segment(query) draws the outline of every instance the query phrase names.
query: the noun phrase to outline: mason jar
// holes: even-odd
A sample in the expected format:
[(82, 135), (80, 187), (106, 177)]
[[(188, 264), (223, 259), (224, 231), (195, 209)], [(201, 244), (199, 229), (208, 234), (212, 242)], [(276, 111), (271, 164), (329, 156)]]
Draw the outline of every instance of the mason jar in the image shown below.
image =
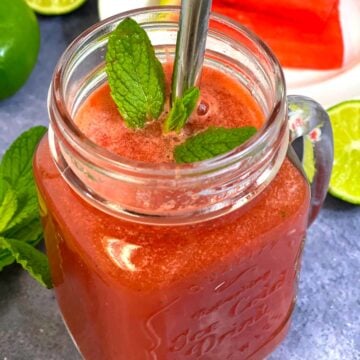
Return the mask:
[[(67, 48), (56, 67), (50, 87), (48, 101), (50, 125), (48, 134), (39, 145), (34, 161), (35, 178), (38, 188), (47, 250), (56, 297), (64, 321), (82, 356), (89, 360), (117, 360), (262, 359), (274, 350), (286, 335), (295, 303), (297, 279), (306, 230), (317, 214), (326, 194), (332, 162), (332, 137), (328, 117), (322, 108), (312, 100), (298, 96), (286, 97), (284, 78), (279, 63), (264, 43), (241, 25), (213, 13), (207, 43), (205, 65), (226, 73), (245, 87), (252, 95), (266, 118), (265, 124), (248, 142), (223, 155), (188, 165), (146, 163), (123, 158), (95, 144), (77, 128), (74, 118), (81, 104), (100, 86), (106, 82), (104, 59), (109, 34), (125, 17), (132, 17), (146, 30), (154, 46), (158, 58), (163, 62), (173, 59), (178, 27), (179, 9), (175, 7), (153, 7), (120, 14), (94, 25), (82, 34)], [(297, 138), (303, 143), (302, 156), (306, 160), (307, 176), (290, 144)]]

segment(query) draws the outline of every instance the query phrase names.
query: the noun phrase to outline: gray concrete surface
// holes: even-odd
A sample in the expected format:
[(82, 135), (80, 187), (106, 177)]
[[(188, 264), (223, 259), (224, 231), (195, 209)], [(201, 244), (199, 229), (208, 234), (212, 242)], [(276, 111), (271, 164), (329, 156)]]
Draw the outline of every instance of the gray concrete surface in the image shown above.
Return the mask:
[[(298, 300), (290, 333), (284, 342), (269, 359), (274, 360), (360, 360), (360, 207), (356, 207), (328, 197), (320, 215), (309, 231), (303, 259), (303, 266), (300, 280)], [(0, 360), (75, 360), (80, 359), (61, 321), (53, 293), (40, 287), (24, 272), (18, 266), (11, 266), (0, 273)], [(47, 91), (53, 69), (58, 58), (69, 42), (84, 29), (97, 20), (96, 5), (94, 0), (89, 0), (85, 6), (70, 15), (59, 17), (39, 17), (42, 36), (41, 53), (35, 70), (26, 85), (13, 98), (0, 102), (0, 156), (11, 142), (24, 130), (35, 124), (47, 125), (46, 100)]]

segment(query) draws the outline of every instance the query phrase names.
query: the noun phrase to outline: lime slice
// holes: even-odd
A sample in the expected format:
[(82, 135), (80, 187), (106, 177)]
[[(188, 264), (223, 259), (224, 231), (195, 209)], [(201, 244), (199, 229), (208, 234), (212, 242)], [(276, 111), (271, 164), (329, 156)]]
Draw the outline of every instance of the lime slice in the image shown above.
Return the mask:
[(26, 0), (28, 4), (32, 9), (41, 14), (46, 15), (59, 15), (71, 12), (81, 6), (86, 0)]
[(356, 204), (360, 204), (360, 100), (352, 100), (338, 104), (328, 110), (333, 130), (334, 138), (334, 160), (333, 169), (330, 182), (329, 192), (334, 196), (351, 203)]

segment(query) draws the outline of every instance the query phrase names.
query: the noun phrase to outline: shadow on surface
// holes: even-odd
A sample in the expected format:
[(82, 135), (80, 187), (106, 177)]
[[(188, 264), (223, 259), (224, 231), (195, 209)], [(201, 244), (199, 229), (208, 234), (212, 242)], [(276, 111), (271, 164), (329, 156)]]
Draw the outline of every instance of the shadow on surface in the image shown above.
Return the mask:
[[(87, 0), (80, 8), (68, 14), (62, 15), (58, 17), (61, 22), (61, 26), (67, 46), (79, 35), (85, 30), (94, 24), (99, 21), (97, 2), (96, 0)], [(49, 17), (45, 16), (38, 15), (40, 21), (42, 18), (48, 21)]]
[(0, 273), (0, 318), (5, 313), (12, 302), (12, 299), (15, 300), (21, 291), (21, 282), (20, 280), (22, 272), (23, 271), (20, 265), (13, 264), (4, 268)]
[(352, 211), (358, 208), (359, 208), (359, 206), (352, 204), (346, 202), (336, 198), (328, 194), (324, 203), (323, 208), (330, 210), (339, 211)]

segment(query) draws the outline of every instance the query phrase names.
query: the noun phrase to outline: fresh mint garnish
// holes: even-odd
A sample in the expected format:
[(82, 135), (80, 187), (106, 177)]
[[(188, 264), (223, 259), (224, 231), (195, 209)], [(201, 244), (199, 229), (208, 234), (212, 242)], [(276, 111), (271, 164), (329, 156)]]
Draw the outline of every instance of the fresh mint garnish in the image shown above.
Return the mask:
[(32, 168), (32, 163), (33, 155), (37, 145), (47, 130), (44, 126), (36, 126), (25, 132), (16, 139), (4, 155), (0, 164), (0, 271), (6, 266), (11, 264), (16, 261), (29, 271), (31, 275), (38, 279), (40, 283), (50, 286), (49, 279), (49, 274), (46, 256), (34, 247), (38, 244), (42, 237), (42, 229), (39, 216), (36, 188), (34, 182)]
[(196, 135), (189, 138), (183, 143), (177, 146), (174, 151), (174, 157), (177, 163), (190, 163), (209, 159), (227, 152), (235, 148), (243, 143), (256, 133), (256, 128), (249, 126), (237, 128), (210, 127), (204, 131)]
[(0, 233), (4, 231), (16, 212), (17, 206), (17, 202), (16, 195), (14, 191), (10, 186), (6, 180), (0, 177)]
[(0, 248), (8, 250), (18, 264), (19, 264), (36, 280), (41, 284), (47, 288), (51, 288), (52, 286), (48, 261), (47, 257), (43, 253), (36, 249), (32, 246), (23, 241), (13, 239), (9, 239), (0, 237)]
[(176, 98), (172, 107), (164, 123), (164, 132), (174, 131), (179, 132), (184, 126), (187, 120), (195, 108), (197, 104), (198, 100), (200, 96), (200, 91), (198, 87), (193, 87), (184, 92), (183, 98)]
[[(106, 58), (106, 68), (111, 94), (127, 126), (131, 128), (143, 128), (146, 122), (158, 119), (163, 111), (165, 100), (165, 75), (160, 61), (156, 58), (154, 49), (145, 31), (132, 19), (126, 17), (109, 36)], [(206, 130), (188, 139), (182, 144), (176, 147), (174, 151), (174, 157), (177, 163), (189, 163), (208, 159), (227, 152), (240, 145), (256, 133), (255, 127), (246, 127), (229, 129), (220, 127), (211, 127)], [(196, 86), (186, 90), (181, 98), (176, 98), (162, 127), (165, 133), (172, 131), (179, 132), (184, 126), (196, 106), (200, 96), (200, 90)]]
[(111, 91), (111, 95), (115, 102), (118, 108), (120, 113), (128, 127), (133, 128), (143, 128), (146, 122), (157, 119), (163, 111), (165, 99), (165, 79), (163, 69), (160, 61), (156, 58), (155, 53), (147, 33), (132, 19), (126, 17), (109, 36), (106, 58), (106, 70)]
[(15, 260), (11, 253), (7, 250), (3, 248), (0, 245), (0, 271), (7, 266), (13, 264)]

